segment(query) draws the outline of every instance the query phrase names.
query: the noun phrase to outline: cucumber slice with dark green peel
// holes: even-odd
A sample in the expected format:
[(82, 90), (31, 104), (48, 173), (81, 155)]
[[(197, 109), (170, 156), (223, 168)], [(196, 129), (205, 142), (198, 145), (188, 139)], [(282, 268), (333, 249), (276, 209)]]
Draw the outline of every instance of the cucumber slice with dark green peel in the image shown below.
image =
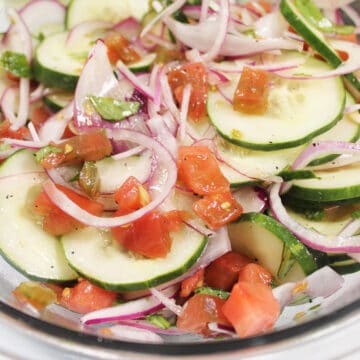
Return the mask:
[(321, 171), (314, 171), (317, 178), (313, 179), (299, 180), (294, 180), (290, 189), (287, 194), (287, 196), (300, 200), (310, 201), (308, 202), (330, 203), (334, 204), (344, 202), (356, 202), (359, 197), (360, 199), (360, 166), (359, 162), (354, 164), (338, 168)]
[[(343, 62), (339, 55), (322, 33), (321, 31), (316, 28), (301, 10), (302, 6), (306, 8), (308, 2), (312, 7), (316, 6), (311, 0), (282, 0), (280, 3), (280, 10), (282, 14), (288, 22), (309, 44), (312, 47), (334, 67), (338, 67)], [(348, 74), (344, 76), (348, 89), (356, 99), (359, 99), (360, 89), (360, 80), (353, 74)]]
[(77, 279), (78, 275), (69, 266), (64, 255), (59, 239), (44, 232), (41, 227), (35, 220), (27, 207), (29, 192), (47, 178), (41, 168), (35, 163), (33, 153), (27, 149), (16, 153), (3, 163), (0, 169), (0, 206), (1, 210), (0, 223), (1, 228), (0, 241), (0, 253), (11, 265), (30, 279), (58, 283), (65, 283)]
[(233, 250), (240, 252), (250, 257), (269, 270), (278, 283), (282, 283), (300, 280), (317, 269), (316, 263), (312, 255), (304, 245), (288, 230), (271, 217), (260, 213), (251, 213), (242, 215), (236, 222), (229, 224), (229, 234)]
[(74, 96), (74, 92), (67, 92), (62, 90), (59, 90), (52, 92), (49, 94), (44, 96), (42, 100), (48, 106), (51, 111), (57, 112), (66, 107), (72, 100)]
[(145, 72), (149, 71), (151, 67), (154, 63), (156, 59), (157, 55), (158, 54), (152, 53), (145, 55), (142, 59), (135, 63), (129, 64), (128, 67), (132, 72)]
[(171, 250), (165, 258), (157, 258), (153, 259), (137, 257), (122, 249), (112, 237), (110, 232), (101, 231), (95, 228), (88, 227), (63, 236), (61, 240), (68, 262), (79, 274), (106, 289), (117, 291), (128, 291), (145, 289), (159, 285), (175, 278), (185, 273), (196, 261), (202, 253), (207, 243), (208, 238), (185, 226), (182, 230), (171, 234), (172, 243)]
[(96, 0), (72, 0), (68, 7), (66, 19), (66, 25), (68, 29), (86, 21), (97, 20), (108, 21), (115, 24), (131, 16), (141, 19), (148, 10), (149, 8), (148, 0), (104, 0), (100, 1)]
[[(210, 119), (220, 135), (232, 143), (250, 149), (267, 151), (295, 147), (303, 144), (334, 127), (341, 118), (345, 102), (345, 90), (340, 77), (304, 81), (283, 79), (274, 76), (274, 83), (269, 92), (269, 101), (268, 108), (264, 115), (245, 114), (234, 110), (232, 105), (217, 91), (210, 91), (208, 95), (207, 108)], [(302, 59), (306, 61), (297, 69), (301, 73), (312, 74), (332, 68), (328, 64), (314, 58), (307, 58), (304, 54), (290, 52), (278, 57), (283, 60)], [(223, 87), (223, 91), (229, 98), (233, 97), (240, 75), (232, 78), (229, 85)]]

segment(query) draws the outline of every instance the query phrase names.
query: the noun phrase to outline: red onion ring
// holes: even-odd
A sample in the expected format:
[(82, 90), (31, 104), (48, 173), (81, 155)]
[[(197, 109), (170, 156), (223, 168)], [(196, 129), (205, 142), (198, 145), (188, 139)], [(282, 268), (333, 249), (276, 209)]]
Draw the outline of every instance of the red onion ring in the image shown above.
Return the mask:
[(181, 105), (179, 121), (179, 125), (178, 132), (179, 140), (182, 141), (184, 140), (186, 135), (186, 131), (187, 117), (189, 109), (190, 99), (192, 88), (191, 84), (187, 84), (184, 89), (183, 92), (182, 102)]
[(174, 299), (168, 296), (163, 292), (155, 288), (151, 288), (150, 291), (153, 297), (157, 299), (162, 305), (174, 313), (178, 316), (180, 315), (182, 311), (182, 307), (176, 304)]
[(105, 335), (124, 341), (135, 341), (139, 343), (149, 343), (153, 344), (155, 343), (160, 344), (165, 341), (159, 335), (152, 331), (142, 328), (129, 325), (120, 324), (107, 328), (110, 333)]

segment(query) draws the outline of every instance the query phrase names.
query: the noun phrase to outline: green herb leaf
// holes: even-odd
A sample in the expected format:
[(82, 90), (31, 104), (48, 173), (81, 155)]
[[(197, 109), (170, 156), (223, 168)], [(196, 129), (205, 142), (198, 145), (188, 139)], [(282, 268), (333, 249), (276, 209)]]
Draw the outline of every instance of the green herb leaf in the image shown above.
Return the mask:
[(356, 210), (358, 211), (354, 211), (351, 215), (352, 218), (355, 219), (359, 219), (360, 217), (360, 210)]
[(354, 33), (354, 27), (347, 25), (339, 25), (335, 24), (324, 16), (320, 9), (316, 5), (312, 0), (295, 0), (295, 5), (302, 15), (316, 27), (321, 31), (329, 33), (334, 33), (338, 34), (347, 35)]
[(139, 110), (140, 106), (139, 102), (129, 102), (117, 100), (110, 97), (104, 97), (90, 96), (89, 99), (96, 110), (103, 118), (104, 120), (113, 121), (119, 121), (132, 115), (136, 114)]
[(202, 294), (219, 297), (220, 299), (227, 300), (230, 295), (230, 293), (226, 291), (219, 289), (209, 287), (205, 286), (206, 287), (202, 287), (195, 289), (195, 293), (198, 294)]
[(146, 316), (146, 320), (148, 321), (152, 324), (157, 327), (165, 330), (171, 327), (171, 325), (169, 321), (164, 317), (158, 314), (152, 314), (154, 315), (150, 315)]
[(319, 210), (312, 209), (308, 209), (304, 211), (304, 213), (305, 217), (309, 220), (316, 221), (321, 221), (325, 217), (325, 213), (323, 209), (317, 209)]
[(31, 74), (31, 69), (30, 64), (29, 64), (25, 55), (21, 53), (18, 53), (10, 51), (5, 51), (2, 55), (0, 59), (0, 62), (3, 68), (7, 71), (18, 77), (25, 78), (30, 78)]
[(52, 145), (49, 145), (42, 148), (35, 153), (36, 159), (37, 162), (40, 163), (48, 156), (51, 154), (60, 153), (62, 152), (62, 149)]

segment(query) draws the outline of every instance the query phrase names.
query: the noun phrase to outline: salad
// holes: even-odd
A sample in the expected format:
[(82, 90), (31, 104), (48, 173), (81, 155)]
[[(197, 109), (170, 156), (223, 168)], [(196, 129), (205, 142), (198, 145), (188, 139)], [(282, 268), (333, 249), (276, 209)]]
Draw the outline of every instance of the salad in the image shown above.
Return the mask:
[[(0, 87), (0, 229), (0, 251), (5, 260), (28, 278), (12, 291), (16, 300), (41, 312), (53, 303), (79, 315), (82, 325), (109, 337), (162, 343), (164, 335), (198, 334), (205, 337), (250, 337), (272, 330), (284, 307), (333, 295), (343, 285), (343, 275), (360, 270), (360, 167), (359, 163), (360, 139), (360, 48), (357, 41), (360, 19), (348, 1), (306, 0), (257, 1), (141, 0), (136, 1), (94, 0), (33, 0), (8, 3), (8, 9), (1, 8)], [(352, 25), (344, 25), (343, 14), (351, 20)]]

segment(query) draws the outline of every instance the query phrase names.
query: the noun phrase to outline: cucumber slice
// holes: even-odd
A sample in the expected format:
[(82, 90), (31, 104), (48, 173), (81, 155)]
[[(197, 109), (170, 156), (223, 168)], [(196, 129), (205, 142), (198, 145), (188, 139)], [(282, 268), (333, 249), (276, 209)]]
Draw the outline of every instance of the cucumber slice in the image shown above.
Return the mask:
[[(282, 14), (288, 22), (309, 44), (312, 47), (317, 51), (334, 67), (338, 67), (342, 62), (342, 60), (331, 44), (326, 40), (325, 36), (302, 15), (296, 5), (297, 1), (304, 3), (304, 0), (282, 0), (280, 3), (280, 10)], [(349, 89), (354, 96), (358, 99), (360, 90), (360, 82), (354, 74), (348, 74), (344, 76)], [(305, 1), (309, 2), (311, 1), (307, 0)], [(311, 5), (315, 6), (317, 5), (313, 4)]]
[[(270, 89), (268, 109), (264, 115), (250, 115), (235, 111), (218, 91), (210, 91), (208, 95), (207, 107), (209, 116), (220, 135), (232, 143), (255, 150), (274, 150), (299, 146), (330, 129), (341, 119), (345, 101), (345, 93), (343, 84), (340, 78), (321, 79), (304, 81), (283, 79), (274, 77), (274, 86)], [(306, 58), (305, 63), (300, 66), (298, 70), (301, 73), (312, 74), (330, 67), (328, 64), (314, 58)], [(236, 75), (223, 91), (229, 98), (233, 97), (240, 75)], [(290, 52), (280, 57), (285, 60), (306, 56), (298, 53)]]
[(1, 230), (0, 239), (0, 251), (2, 256), (20, 272), (32, 279), (40, 281), (56, 282), (61, 283), (75, 280), (78, 276), (69, 266), (64, 256), (60, 243), (58, 239), (44, 232), (31, 216), (29, 212), (26, 208), (26, 204), (29, 190), (46, 179), (46, 174), (35, 164), (33, 153), (27, 150), (23, 150), (16, 153), (7, 160), (0, 168), (0, 206), (1, 210), (0, 223)]
[(342, 202), (357, 202), (360, 197), (360, 166), (359, 162), (354, 164), (335, 169), (331, 169), (324, 171), (313, 171), (317, 177), (316, 179), (294, 180), (292, 186), (286, 195), (292, 198), (300, 200), (300, 204), (302, 200), (313, 202), (323, 202), (336, 204)]
[(66, 107), (72, 100), (74, 96), (74, 92), (69, 92), (59, 89), (49, 94), (44, 96), (42, 100), (48, 106), (51, 111), (57, 112)]
[(66, 257), (73, 268), (86, 278), (106, 289), (118, 291), (124, 291), (139, 290), (153, 287), (182, 275), (194, 264), (203, 251), (207, 242), (207, 238), (191, 229), (187, 227), (180, 231), (171, 234), (172, 242), (171, 252), (164, 258), (149, 259), (145, 258), (138, 258), (121, 249), (121, 247), (112, 239), (110, 232), (100, 231), (95, 228), (88, 227), (68, 234), (62, 237), (62, 242)]
[(302, 243), (291, 233), (284, 227), (271, 217), (260, 213), (250, 213), (242, 215), (236, 222), (229, 224), (229, 234), (233, 250), (238, 251), (254, 259), (271, 272), (273, 276), (278, 283), (282, 283), (301, 280), (309, 274), (316, 270), (317, 266), (315, 261), (312, 255)]
[(128, 158), (119, 160), (115, 160), (110, 157), (96, 162), (95, 164), (97, 168), (100, 180), (100, 192), (105, 193), (113, 193), (122, 185), (129, 176), (134, 176), (142, 183), (147, 181), (151, 173), (151, 152), (146, 152), (138, 156), (132, 156)]
[(141, 19), (148, 10), (148, 0), (104, 0), (100, 1), (96, 0), (73, 0), (69, 3), (66, 19), (66, 27), (69, 29), (82, 22), (93, 20), (100, 20), (112, 22), (114, 24), (122, 20), (131, 16)]
[(151, 54), (146, 54), (142, 59), (135, 63), (131, 64), (128, 65), (128, 68), (133, 72), (144, 72), (149, 71), (151, 67), (155, 61), (157, 56), (157, 54), (153, 53), (149, 53)]
[(74, 48), (67, 49), (65, 45), (68, 33), (64, 32), (47, 37), (37, 48), (33, 64), (33, 73), (36, 80), (48, 87), (55, 87), (67, 90), (74, 90), (81, 72), (84, 63), (87, 57), (88, 52), (91, 46), (90, 41), (85, 45), (87, 45), (85, 49)]

